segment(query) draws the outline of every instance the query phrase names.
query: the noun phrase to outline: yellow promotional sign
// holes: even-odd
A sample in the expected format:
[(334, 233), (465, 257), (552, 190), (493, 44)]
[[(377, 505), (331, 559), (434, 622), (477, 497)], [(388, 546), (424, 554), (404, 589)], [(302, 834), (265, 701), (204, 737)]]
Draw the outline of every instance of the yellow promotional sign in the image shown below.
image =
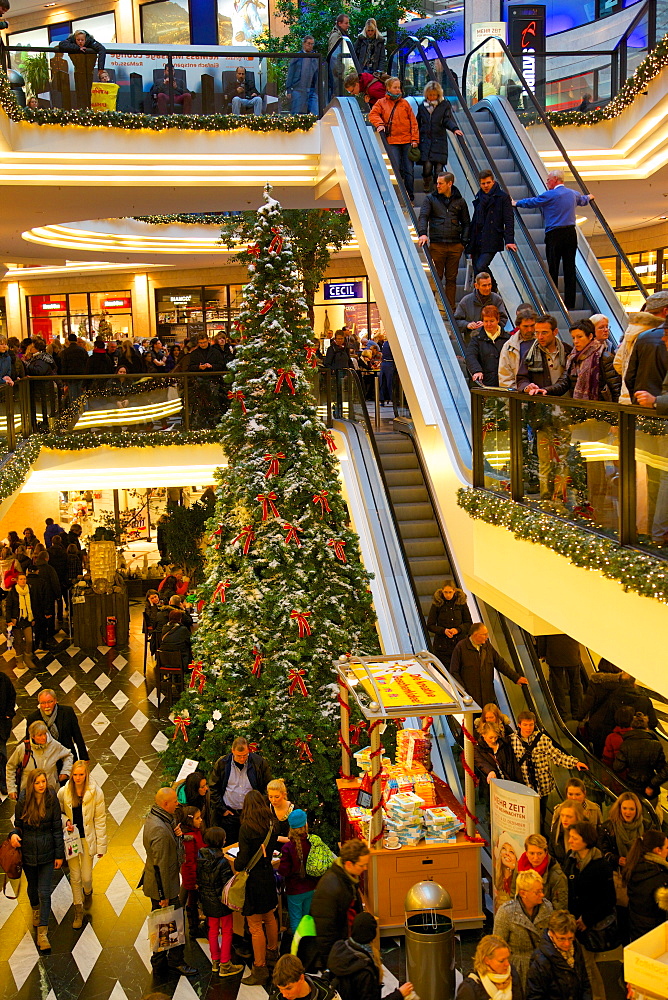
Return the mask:
[(115, 111), (119, 88), (118, 84), (99, 82), (94, 82), (92, 86), (91, 95), (91, 108), (95, 111)]
[[(366, 666), (372, 675), (381, 697), (381, 705), (386, 709), (404, 708), (413, 706), (423, 708), (456, 703), (447, 690), (430, 677), (418, 661), (408, 659), (392, 661), (367, 662)], [(376, 701), (376, 693), (364, 667), (353, 661), (351, 665), (352, 670), (369, 696)]]

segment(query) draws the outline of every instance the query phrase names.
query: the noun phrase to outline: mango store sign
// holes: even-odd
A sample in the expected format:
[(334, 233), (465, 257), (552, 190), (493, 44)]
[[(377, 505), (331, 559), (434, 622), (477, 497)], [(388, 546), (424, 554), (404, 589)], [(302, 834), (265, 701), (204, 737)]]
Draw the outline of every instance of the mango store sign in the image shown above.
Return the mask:
[(515, 782), (495, 779), (490, 784), (490, 802), (493, 872), (494, 912), (504, 903), (510, 901), (513, 876), (517, 868), (517, 863), (524, 850), (524, 841), (529, 834), (540, 832), (540, 798), (536, 792), (525, 786)]

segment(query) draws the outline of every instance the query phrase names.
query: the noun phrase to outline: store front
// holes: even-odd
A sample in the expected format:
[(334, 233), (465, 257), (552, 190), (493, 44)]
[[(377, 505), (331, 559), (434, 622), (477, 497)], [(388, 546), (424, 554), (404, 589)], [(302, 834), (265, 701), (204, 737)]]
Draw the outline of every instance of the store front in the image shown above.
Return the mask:
[(213, 339), (219, 333), (230, 334), (233, 322), (240, 312), (243, 285), (222, 285), (210, 287), (199, 286), (156, 289), (155, 293), (157, 328), (157, 334), (164, 342), (171, 343), (194, 339), (203, 334)]
[(319, 288), (315, 297), (315, 315), (314, 326), (316, 335), (326, 347), (334, 332), (345, 325), (353, 334), (375, 336), (384, 331), (368, 278), (364, 276), (348, 277), (324, 282)]
[(26, 297), (29, 328), (29, 335), (42, 337), (48, 344), (55, 337), (59, 337), (63, 343), (71, 332), (90, 341), (99, 336), (106, 340), (133, 337), (132, 318), (132, 296), (130, 290), (107, 292), (58, 293), (43, 295), (30, 295)]

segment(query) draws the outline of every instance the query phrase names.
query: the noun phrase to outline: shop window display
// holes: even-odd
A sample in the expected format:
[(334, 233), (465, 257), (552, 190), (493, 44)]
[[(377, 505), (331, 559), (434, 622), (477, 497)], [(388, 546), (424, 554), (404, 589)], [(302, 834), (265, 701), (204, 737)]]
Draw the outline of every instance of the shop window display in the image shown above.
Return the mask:
[(346, 325), (354, 334), (374, 337), (384, 332), (371, 287), (366, 277), (352, 277), (331, 279), (323, 283), (316, 293), (314, 305), (315, 320), (314, 325), (316, 335), (325, 350), (334, 332)]
[(89, 341), (99, 335), (107, 339), (121, 339), (132, 336), (132, 298), (129, 290), (99, 292), (67, 293), (27, 296), (30, 336), (41, 336), (48, 344), (55, 336), (64, 341), (70, 331)]

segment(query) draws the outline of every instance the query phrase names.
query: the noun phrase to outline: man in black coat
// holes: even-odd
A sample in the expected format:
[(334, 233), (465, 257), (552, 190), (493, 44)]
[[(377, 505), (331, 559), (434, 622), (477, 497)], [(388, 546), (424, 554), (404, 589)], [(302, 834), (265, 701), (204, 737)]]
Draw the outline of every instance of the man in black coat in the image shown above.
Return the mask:
[(519, 675), (500, 655), (489, 642), (489, 631), (483, 623), (474, 623), (469, 630), (469, 636), (455, 646), (450, 664), (450, 672), (482, 709), (487, 704), (496, 702), (494, 690), (494, 673), (495, 669), (517, 684), (528, 684), (527, 678)]
[[(489, 265), (497, 252), (506, 250), (518, 251), (514, 239), (514, 218), (511, 198), (499, 185), (489, 169), (479, 172), (480, 188), (473, 201), (474, 209), (467, 252), (472, 256), (474, 272), (486, 271), (491, 274)], [(492, 274), (493, 287), (496, 292), (496, 283)]]
[(31, 592), (35, 622), (35, 650), (46, 649), (54, 643), (56, 627), (55, 606), (62, 598), (62, 592), (57, 573), (48, 563), (48, 552), (39, 552), (34, 559), (34, 571), (28, 575), (31, 581)]
[[(61, 353), (61, 374), (69, 376), (86, 375), (88, 367), (88, 352), (78, 344), (78, 336), (72, 333), (68, 335), (68, 345)], [(66, 381), (70, 404), (74, 403), (81, 394), (84, 381), (76, 379)]]
[(660, 395), (662, 383), (668, 368), (668, 353), (663, 341), (664, 323), (668, 317), (668, 291), (661, 291), (648, 297), (646, 301), (644, 311), (649, 313), (656, 319), (656, 327), (645, 331), (638, 336), (633, 347), (624, 378), (625, 383), (632, 400), (636, 402), (634, 394), (639, 391), (648, 392), (655, 396)]
[(29, 726), (36, 721), (44, 722), (53, 738), (71, 751), (75, 760), (89, 760), (89, 754), (83, 737), (75, 710), (71, 707), (66, 705), (59, 705), (55, 691), (51, 689), (42, 689), (37, 696), (38, 708), (27, 717), (26, 724), (26, 739)]
[[(227, 401), (221, 380), (208, 377), (189, 380), (193, 410), (192, 416), (195, 428), (203, 428), (215, 425), (220, 412), (227, 410)], [(188, 356), (188, 372), (226, 372), (226, 361), (218, 346), (211, 343), (206, 335), (202, 334), (198, 338), (198, 346)]]
[(467, 205), (454, 183), (454, 175), (448, 172), (440, 174), (437, 178), (437, 192), (427, 195), (423, 203), (418, 222), (419, 246), (429, 243), (429, 251), (439, 278), (442, 282), (445, 272), (445, 292), (452, 308), (455, 308), (456, 287), (459, 264), (465, 245), (468, 240), (470, 219)]
[(248, 741), (243, 737), (237, 737), (233, 742), (230, 753), (217, 760), (209, 776), (209, 784), (214, 824), (223, 828), (226, 833), (226, 843), (229, 845), (237, 842), (239, 833), (240, 817), (246, 794), (252, 789), (258, 790), (265, 795), (267, 785), (271, 778), (270, 768), (266, 760), (259, 754), (250, 752)]
[(16, 692), (10, 679), (4, 672), (0, 672), (0, 793), (7, 795), (6, 774), (7, 755), (6, 744), (11, 732), (12, 722), (16, 712)]
[(335, 942), (346, 940), (350, 931), (349, 916), (351, 912), (360, 913), (363, 909), (363, 901), (359, 886), (359, 879), (368, 869), (370, 854), (369, 848), (362, 840), (347, 840), (341, 847), (340, 855), (320, 879), (314, 893), (311, 905), (311, 914), (315, 920), (318, 957), (322, 968), (326, 968), (331, 950)]

